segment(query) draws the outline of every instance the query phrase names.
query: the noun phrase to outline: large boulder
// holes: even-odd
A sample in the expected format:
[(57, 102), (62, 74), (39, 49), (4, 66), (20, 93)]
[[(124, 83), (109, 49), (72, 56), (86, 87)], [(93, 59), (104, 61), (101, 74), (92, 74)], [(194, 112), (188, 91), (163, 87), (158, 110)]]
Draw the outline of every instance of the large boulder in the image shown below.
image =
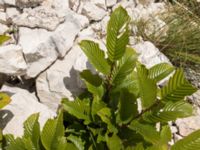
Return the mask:
[(17, 137), (18, 136), (22, 136), (23, 134), (23, 124), (26, 119), (32, 114), (35, 113), (40, 113), (39, 122), (42, 128), (47, 120), (47, 119), (52, 118), (56, 116), (56, 114), (43, 104), (39, 103), (37, 98), (36, 98), (35, 94), (30, 93), (27, 91), (19, 88), (13, 87), (6, 85), (4, 85), (1, 90), (2, 91), (6, 92), (11, 96), (11, 100), (10, 104), (9, 104), (1, 110), (0, 111), (1, 122), (0, 123), (0, 128), (2, 128), (4, 134), (12, 134)]

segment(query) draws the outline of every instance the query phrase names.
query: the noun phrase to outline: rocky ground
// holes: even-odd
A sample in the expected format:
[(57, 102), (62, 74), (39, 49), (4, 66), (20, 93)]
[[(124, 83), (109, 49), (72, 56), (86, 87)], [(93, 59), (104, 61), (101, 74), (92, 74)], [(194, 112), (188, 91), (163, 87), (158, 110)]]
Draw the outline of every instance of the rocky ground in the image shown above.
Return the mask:
[[(4, 133), (11, 133), (17, 136), (23, 135), (23, 123), (31, 113), (40, 112), (40, 122), (42, 126), (48, 118), (55, 117), (61, 98), (66, 97), (71, 99), (82, 91), (84, 87), (79, 78), (79, 72), (87, 68), (92, 69), (87, 59), (78, 46), (78, 42), (83, 39), (92, 39), (98, 40), (102, 49), (105, 49), (106, 24), (109, 19), (110, 12), (118, 6), (121, 5), (126, 8), (133, 21), (134, 20), (151, 17), (158, 13), (162, 12), (165, 8), (165, 3), (154, 3), (153, 0), (31, 0), (0, 0), (0, 34), (6, 33), (13, 38), (0, 47), (0, 77), (1, 91), (8, 92), (11, 96), (12, 102), (0, 112), (1, 117), (4, 121), (0, 122), (0, 127), (4, 129)], [(151, 42), (139, 39), (133, 35), (137, 29), (132, 25), (132, 35), (130, 38), (130, 44), (140, 53), (139, 60), (149, 67), (161, 62), (170, 62), (167, 57), (160, 52)], [(194, 130), (200, 128), (200, 110), (198, 110), (196, 116), (180, 120), (172, 124), (172, 129), (176, 139), (186, 135)], [(194, 103), (196, 106), (200, 106), (199, 97), (200, 99), (200, 92), (198, 92), (190, 97), (190, 101)], [(187, 74), (194, 84), (199, 86), (199, 80), (195, 80), (196, 76), (189, 70)], [(191, 78), (190, 74), (194, 75)]]

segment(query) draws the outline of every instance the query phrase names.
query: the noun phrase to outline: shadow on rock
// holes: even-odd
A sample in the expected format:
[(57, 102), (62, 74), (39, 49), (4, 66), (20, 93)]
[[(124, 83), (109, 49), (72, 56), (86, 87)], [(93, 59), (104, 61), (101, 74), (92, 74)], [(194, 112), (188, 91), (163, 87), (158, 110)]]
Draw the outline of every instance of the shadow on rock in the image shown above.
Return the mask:
[(13, 113), (9, 110), (5, 110), (7, 109), (3, 110), (0, 110), (0, 120), (1, 120), (0, 124), (0, 128), (3, 129), (4, 129), (9, 121), (14, 117)]
[(64, 77), (63, 80), (65, 87), (65, 88), (71, 92), (73, 97), (74, 98), (80, 94), (82, 91), (83, 93), (84, 88), (83, 90), (83, 84), (80, 78), (80, 71), (78, 71), (76, 70), (72, 67), (70, 71), (70, 76), (68, 77)]

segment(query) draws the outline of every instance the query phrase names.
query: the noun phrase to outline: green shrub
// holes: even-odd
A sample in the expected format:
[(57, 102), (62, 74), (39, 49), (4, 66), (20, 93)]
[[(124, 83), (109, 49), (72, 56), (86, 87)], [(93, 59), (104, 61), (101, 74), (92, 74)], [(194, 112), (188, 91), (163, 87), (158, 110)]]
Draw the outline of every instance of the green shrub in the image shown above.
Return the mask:
[[(197, 90), (184, 78), (183, 69), (176, 69), (171, 65), (164, 63), (159, 64), (149, 69), (137, 61), (137, 55), (133, 48), (128, 46), (129, 40), (129, 23), (130, 19), (126, 11), (121, 6), (112, 13), (111, 18), (108, 24), (106, 45), (107, 49), (107, 53), (100, 49), (98, 44), (92, 41), (84, 40), (80, 43), (80, 46), (97, 72), (94, 74), (89, 70), (85, 70), (80, 74), (82, 79), (85, 83), (87, 90), (73, 101), (70, 101), (66, 98), (62, 100), (62, 109), (57, 119), (51, 119), (46, 122), (42, 131), (39, 131), (38, 114), (32, 115), (24, 124), (24, 137), (15, 139), (12, 135), (4, 135), (4, 148), (7, 150), (28, 150), (32, 149), (41, 150), (82, 150), (86, 149), (93, 150), (104, 150), (108, 149), (113, 150), (145, 150), (168, 150), (170, 147), (168, 143), (173, 138), (167, 121), (173, 121), (179, 118), (190, 117), (193, 113), (193, 107), (185, 100), (185, 96), (190, 95)], [(198, 150), (200, 147), (200, 131), (196, 131), (184, 139), (179, 141), (170, 148), (173, 150)], [(160, 88), (157, 84), (166, 77), (174, 71), (176, 71), (164, 87)], [(160, 127), (156, 128), (157, 123)]]

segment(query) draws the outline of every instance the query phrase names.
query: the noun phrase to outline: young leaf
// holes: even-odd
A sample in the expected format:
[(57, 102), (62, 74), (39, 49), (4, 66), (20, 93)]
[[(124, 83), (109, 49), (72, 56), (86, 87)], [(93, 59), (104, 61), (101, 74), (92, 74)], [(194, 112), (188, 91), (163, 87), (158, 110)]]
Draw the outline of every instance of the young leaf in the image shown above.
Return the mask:
[(108, 51), (108, 56), (110, 61), (113, 62), (121, 58), (125, 52), (126, 46), (128, 44), (129, 40), (129, 30), (128, 26), (130, 19), (125, 9), (120, 6), (116, 9), (114, 11), (111, 15), (110, 20), (107, 27), (107, 35), (106, 44)]
[(123, 148), (123, 144), (120, 138), (115, 134), (113, 134), (112, 137), (107, 136), (106, 138), (106, 142), (109, 149), (110, 150), (122, 150)]
[(75, 136), (71, 134), (71, 135), (66, 138), (73, 143), (77, 148), (79, 150), (84, 150), (84, 146), (85, 144), (80, 137)]
[(2, 44), (10, 39), (11, 39), (11, 37), (6, 35), (0, 35), (0, 45), (2, 45)]
[(90, 92), (93, 94), (95, 95), (93, 96), (99, 96), (97, 97), (102, 98), (104, 94), (104, 88), (102, 84), (103, 82), (101, 78), (96, 74), (97, 75), (93, 75), (90, 70), (85, 70), (81, 72), (80, 75), (85, 82), (88, 90)]
[(161, 63), (159, 64), (158, 64), (149, 69), (149, 73), (148, 77), (151, 79), (154, 79), (158, 82), (165, 78), (174, 71), (174, 67), (171, 65), (167, 63)]
[(138, 143), (134, 149), (135, 150), (144, 150), (143, 144), (141, 143), (139, 143), (139, 145)]
[(167, 85), (161, 89), (161, 94), (163, 102), (164, 101), (174, 101), (183, 100), (185, 97), (186, 96), (193, 94), (197, 89), (190, 84), (184, 77), (184, 74), (182, 69), (177, 69), (177, 70), (172, 78), (171, 77)]
[(49, 119), (44, 126), (43, 130), (41, 134), (41, 141), (46, 150), (58, 150), (57, 148), (59, 144), (59, 139), (63, 137), (64, 135), (63, 117), (63, 113), (61, 112), (58, 117), (57, 119)]
[(160, 138), (161, 136), (161, 142), (165, 144), (169, 144), (168, 143), (172, 138), (172, 134), (169, 126), (163, 126), (162, 130), (161, 131)]
[(159, 134), (153, 126), (147, 125), (142, 124), (136, 121), (132, 121), (130, 125), (129, 124), (129, 128), (137, 132), (143, 136), (145, 140), (152, 143), (153, 144), (158, 144), (160, 139), (160, 135)]
[(117, 66), (113, 69), (112, 73), (112, 77), (111, 79), (113, 84), (116, 86), (124, 82), (124, 81), (129, 74), (130, 76), (130, 74), (134, 69), (137, 57), (136, 53), (133, 49), (129, 47), (130, 48), (126, 48), (126, 51), (123, 57), (118, 61)]
[(171, 150), (199, 150), (200, 148), (200, 130), (198, 130), (194, 132), (189, 135), (183, 139), (180, 140), (174, 144), (171, 148)]
[(62, 105), (65, 111), (66, 111), (70, 114), (78, 118), (79, 119), (83, 119), (85, 122), (85, 124), (89, 124), (91, 122), (90, 117), (90, 105), (88, 101), (89, 100), (83, 99), (85, 100), (79, 100), (77, 97), (77, 99), (73, 101), (69, 101), (68, 99), (63, 99), (62, 101)]
[(98, 114), (97, 112), (98, 116), (100, 116), (101, 120), (106, 123), (109, 131), (115, 133), (119, 132), (118, 131), (117, 129), (111, 121), (111, 112), (110, 108), (106, 107), (104, 108), (102, 108), (99, 112), (98, 110)]
[(38, 120), (39, 117), (39, 113), (35, 114), (34, 114), (29, 117), (24, 123), (24, 138), (26, 139), (30, 139), (32, 144), (34, 145), (32, 147), (36, 148), (34, 149), (39, 149), (40, 132), (40, 126)]
[(123, 90), (120, 95), (119, 109), (119, 113), (120, 123), (125, 124), (132, 120), (133, 117), (137, 115), (138, 111), (137, 113), (137, 102), (135, 96), (127, 91), (128, 90)]
[(100, 72), (106, 75), (108, 75), (110, 72), (110, 67), (106, 59), (105, 60), (104, 51), (100, 49), (98, 44), (92, 41), (87, 40), (83, 40), (82, 42), (81, 40), (80, 46), (83, 51), (88, 58), (90, 62), (95, 68), (96, 69)]
[(25, 148), (25, 144), (21, 138), (17, 138), (14, 140), (10, 141), (10, 143), (8, 147), (7, 146), (6, 150), (28, 150)]
[(9, 96), (7, 94), (0, 92), (0, 109), (4, 107), (8, 104), (9, 104), (11, 100)]
[(157, 86), (155, 80), (149, 78), (148, 75), (148, 70), (144, 67), (146, 66), (140, 65), (138, 65), (137, 68), (138, 78), (139, 86), (139, 90), (142, 104), (142, 108), (144, 109), (149, 107), (153, 105), (156, 101), (157, 91)]

